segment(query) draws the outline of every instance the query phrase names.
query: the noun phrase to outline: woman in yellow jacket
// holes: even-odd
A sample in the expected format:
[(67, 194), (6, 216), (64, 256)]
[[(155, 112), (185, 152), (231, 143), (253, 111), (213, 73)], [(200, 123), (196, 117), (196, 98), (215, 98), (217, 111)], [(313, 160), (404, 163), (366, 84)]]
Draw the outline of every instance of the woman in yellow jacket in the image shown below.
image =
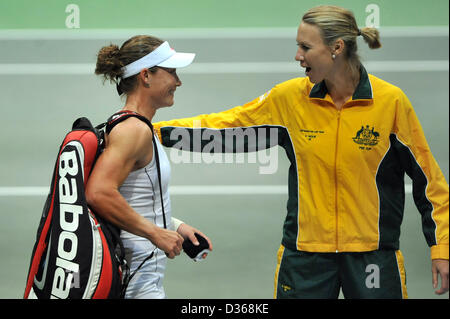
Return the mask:
[[(430, 150), (417, 117), (406, 95), (398, 88), (366, 72), (357, 55), (356, 38), (361, 35), (371, 48), (381, 47), (378, 30), (371, 28), (358, 28), (352, 12), (336, 6), (321, 6), (310, 9), (303, 17), (297, 35), (298, 50), (295, 58), (306, 71), (307, 77), (293, 79), (280, 84), (250, 103), (219, 113), (157, 123), (155, 127), (164, 145), (193, 151), (197, 144), (204, 151), (252, 151), (256, 144), (259, 149), (277, 144), (283, 147), (291, 163), (289, 171), (289, 196), (281, 246), (278, 253), (278, 263), (275, 276), (275, 298), (336, 298), (341, 288), (346, 298), (407, 298), (406, 279), (402, 255), (399, 249), (399, 239), (405, 199), (404, 182), (405, 173), (412, 179), (414, 200), (422, 216), (423, 230), (428, 244), (431, 248), (433, 286), (437, 288), (439, 275), (442, 287), (435, 292), (441, 294), (448, 291), (448, 228), (449, 196), (448, 185)], [(245, 140), (226, 143), (230, 128), (252, 130), (250, 135), (246, 130)], [(216, 144), (225, 141), (219, 146), (203, 148), (211, 139), (190, 140), (205, 134), (214, 137)], [(278, 134), (268, 134), (275, 129)]]

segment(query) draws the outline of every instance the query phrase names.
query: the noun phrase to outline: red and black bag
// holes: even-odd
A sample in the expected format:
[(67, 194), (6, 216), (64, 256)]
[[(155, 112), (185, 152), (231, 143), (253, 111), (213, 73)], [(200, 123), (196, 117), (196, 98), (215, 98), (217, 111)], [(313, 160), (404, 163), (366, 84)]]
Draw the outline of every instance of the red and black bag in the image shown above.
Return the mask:
[(45, 203), (37, 233), (36, 241), (32, 253), (27, 279), (24, 298), (98, 299), (122, 298), (129, 279), (128, 268), (126, 264), (119, 229), (99, 217), (88, 207), (85, 196), (85, 186), (97, 159), (104, 148), (104, 133), (102, 129), (105, 125), (107, 131), (123, 120), (131, 116), (139, 117), (151, 126), (150, 122), (135, 113), (129, 112), (120, 112), (95, 128), (87, 118), (79, 118), (73, 124), (72, 130), (67, 134), (60, 148), (56, 162), (49, 194)]

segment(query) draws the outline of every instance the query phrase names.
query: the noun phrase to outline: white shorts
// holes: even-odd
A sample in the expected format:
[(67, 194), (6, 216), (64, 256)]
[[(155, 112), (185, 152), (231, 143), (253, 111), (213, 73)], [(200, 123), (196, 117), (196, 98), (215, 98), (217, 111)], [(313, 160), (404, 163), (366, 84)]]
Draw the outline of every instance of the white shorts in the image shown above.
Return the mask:
[(145, 262), (145, 263), (136, 273), (129, 283), (125, 296), (126, 299), (162, 299), (167, 298), (163, 286), (164, 273), (165, 273), (167, 258), (164, 252), (153, 245), (150, 241), (140, 238), (136, 240), (132, 239), (123, 239), (124, 246), (126, 255), (126, 259), (130, 267), (130, 274), (133, 274), (137, 267), (141, 264), (144, 259), (150, 255), (153, 250), (155, 251), (154, 256)]

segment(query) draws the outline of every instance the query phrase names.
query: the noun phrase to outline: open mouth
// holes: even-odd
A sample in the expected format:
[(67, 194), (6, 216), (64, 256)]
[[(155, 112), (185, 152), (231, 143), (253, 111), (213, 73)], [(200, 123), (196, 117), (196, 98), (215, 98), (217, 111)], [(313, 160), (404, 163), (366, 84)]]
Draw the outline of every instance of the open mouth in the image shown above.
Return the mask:
[(306, 67), (305, 72), (308, 73), (311, 71), (311, 67)]

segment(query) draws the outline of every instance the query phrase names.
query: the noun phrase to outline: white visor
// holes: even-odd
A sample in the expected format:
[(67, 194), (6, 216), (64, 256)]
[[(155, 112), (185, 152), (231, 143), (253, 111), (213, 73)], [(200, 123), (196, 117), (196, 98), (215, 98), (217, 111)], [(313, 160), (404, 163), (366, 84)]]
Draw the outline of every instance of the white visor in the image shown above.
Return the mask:
[(195, 55), (194, 53), (179, 53), (172, 49), (167, 41), (145, 56), (127, 65), (122, 68), (123, 72), (122, 79), (124, 79), (139, 73), (141, 70), (150, 68), (155, 66), (159, 66), (169, 68), (180, 68), (185, 67), (192, 63), (194, 59)]

